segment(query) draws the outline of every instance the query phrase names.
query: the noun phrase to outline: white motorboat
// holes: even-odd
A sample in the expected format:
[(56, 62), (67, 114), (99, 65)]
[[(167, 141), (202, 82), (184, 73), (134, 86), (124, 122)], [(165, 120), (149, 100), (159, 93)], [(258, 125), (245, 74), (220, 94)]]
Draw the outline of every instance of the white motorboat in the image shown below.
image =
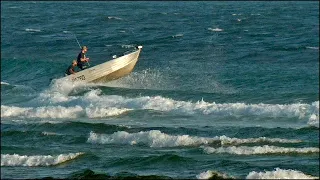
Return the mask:
[(69, 75), (62, 78), (60, 79), (75, 82), (82, 82), (86, 83), (91, 82), (105, 82), (114, 80), (122, 77), (127, 75), (132, 72), (138, 59), (142, 46), (138, 46), (136, 50), (135, 51), (117, 58), (108, 61), (98, 65), (85, 69), (74, 74)]

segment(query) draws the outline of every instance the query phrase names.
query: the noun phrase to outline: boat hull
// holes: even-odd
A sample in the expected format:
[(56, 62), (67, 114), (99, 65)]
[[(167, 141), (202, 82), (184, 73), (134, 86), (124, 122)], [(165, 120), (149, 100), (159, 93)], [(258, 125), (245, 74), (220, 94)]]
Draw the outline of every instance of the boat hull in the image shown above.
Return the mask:
[(102, 77), (92, 81), (93, 82), (106, 82), (121, 78), (122, 77), (123, 77), (131, 73), (134, 68), (136, 63), (138, 59), (135, 59), (137, 60), (130, 63), (130, 64), (122, 68), (111, 73), (106, 76)]

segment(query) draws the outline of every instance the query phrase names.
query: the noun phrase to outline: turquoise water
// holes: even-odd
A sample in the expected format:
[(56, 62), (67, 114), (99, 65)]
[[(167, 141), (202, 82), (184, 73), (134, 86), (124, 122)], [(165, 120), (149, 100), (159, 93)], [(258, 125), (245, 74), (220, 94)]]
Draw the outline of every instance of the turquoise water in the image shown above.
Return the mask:
[[(224, 178), (307, 178), (319, 177), (319, 2), (36, 2), (1, 2), (1, 178), (91, 178), (127, 177), (136, 178), (185, 178), (192, 179), (209, 178), (215, 173)], [(57, 81), (80, 51), (75, 36), (81, 45), (89, 46), (88, 56), (93, 66), (132, 50), (137, 45), (143, 46), (138, 63), (130, 75), (113, 82), (75, 86)]]

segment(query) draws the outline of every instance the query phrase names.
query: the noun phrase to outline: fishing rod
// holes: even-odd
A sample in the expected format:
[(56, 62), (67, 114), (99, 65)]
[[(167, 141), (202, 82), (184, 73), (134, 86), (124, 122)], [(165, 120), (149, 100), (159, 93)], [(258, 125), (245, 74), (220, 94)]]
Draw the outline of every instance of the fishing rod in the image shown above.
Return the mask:
[(81, 50), (81, 46), (75, 34), (74, 35), (76, 40)]

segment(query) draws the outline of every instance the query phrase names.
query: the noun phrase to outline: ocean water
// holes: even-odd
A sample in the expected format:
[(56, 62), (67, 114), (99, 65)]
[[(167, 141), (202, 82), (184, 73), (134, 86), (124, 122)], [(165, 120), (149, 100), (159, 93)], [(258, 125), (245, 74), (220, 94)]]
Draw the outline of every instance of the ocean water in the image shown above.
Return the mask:
[[(1, 179), (42, 178), (102, 178), (205, 179), (214, 177), (244, 179), (291, 178), (319, 178), (319, 2), (185, 2), (133, 2), (1, 2)], [(138, 45), (144, 46), (133, 73), (125, 77), (111, 82), (94, 84), (74, 85), (58, 81), (67, 67), (80, 51), (76, 38), (80, 44), (88, 46), (91, 67), (131, 50)]]

